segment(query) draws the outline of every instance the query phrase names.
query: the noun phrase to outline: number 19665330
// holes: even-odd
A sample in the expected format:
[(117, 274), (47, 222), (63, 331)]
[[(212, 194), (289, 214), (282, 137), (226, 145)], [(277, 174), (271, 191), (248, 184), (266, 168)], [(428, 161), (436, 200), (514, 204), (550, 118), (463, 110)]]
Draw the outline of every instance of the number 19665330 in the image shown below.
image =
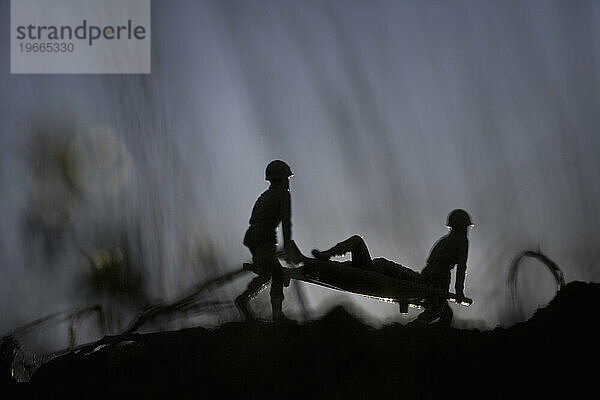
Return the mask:
[(69, 53), (74, 51), (74, 44), (71, 42), (67, 43), (63, 42), (59, 43), (28, 43), (19, 43), (19, 48), (21, 52), (34, 53), (64, 53), (69, 52)]

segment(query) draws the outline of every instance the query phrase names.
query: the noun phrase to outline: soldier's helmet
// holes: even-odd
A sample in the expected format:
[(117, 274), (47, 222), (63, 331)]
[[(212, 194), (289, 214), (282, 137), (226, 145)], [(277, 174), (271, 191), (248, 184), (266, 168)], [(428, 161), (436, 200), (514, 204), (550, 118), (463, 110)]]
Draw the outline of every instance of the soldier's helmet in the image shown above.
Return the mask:
[(452, 211), (448, 214), (446, 226), (453, 228), (465, 228), (473, 225), (473, 223), (470, 216), (465, 210), (461, 209), (456, 209)]
[(281, 160), (274, 160), (269, 163), (266, 168), (265, 173), (265, 179), (270, 182), (289, 178), (289, 177), (293, 176), (291, 169), (288, 164)]

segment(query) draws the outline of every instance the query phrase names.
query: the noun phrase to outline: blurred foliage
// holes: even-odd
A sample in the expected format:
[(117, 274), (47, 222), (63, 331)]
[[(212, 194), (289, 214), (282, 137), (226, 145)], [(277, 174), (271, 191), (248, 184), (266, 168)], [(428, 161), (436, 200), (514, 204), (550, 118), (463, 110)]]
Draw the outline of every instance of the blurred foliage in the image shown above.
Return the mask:
[(64, 234), (72, 224), (75, 213), (85, 199), (89, 207), (95, 207), (95, 202), (102, 200), (105, 194), (113, 194), (124, 187), (129, 177), (132, 163), (129, 153), (117, 134), (110, 127), (100, 126), (83, 129), (69, 123), (69, 117), (57, 122), (49, 118), (34, 121), (28, 145), (28, 176), (29, 198), (24, 220), (24, 229), (27, 243), (38, 237), (42, 239), (46, 255), (54, 257), (64, 240)]
[(145, 280), (140, 267), (136, 263), (126, 245), (125, 247), (103, 248), (96, 248), (88, 257), (88, 270), (86, 280), (86, 286), (91, 289), (94, 294), (102, 298), (108, 297), (124, 303), (130, 303), (136, 305), (143, 305), (147, 303), (147, 295), (145, 287)]
[(81, 199), (80, 178), (78, 174), (78, 158), (69, 143), (70, 138), (75, 134), (75, 128), (65, 122), (55, 123), (50, 120), (34, 121), (28, 148), (28, 175), (29, 197), (26, 211), (23, 222), (25, 242), (31, 245), (41, 240), (44, 251), (47, 256), (52, 258), (56, 255), (64, 242), (65, 233), (72, 220), (72, 216), (75, 204)]
[(139, 225), (134, 225), (137, 229), (132, 232), (121, 226), (119, 221), (115, 232), (115, 222), (110, 220), (93, 230), (93, 236), (88, 239), (88, 244), (82, 242), (79, 246), (79, 253), (82, 258), (79, 260), (80, 271), (73, 282), (80, 297), (79, 301), (88, 304), (100, 304), (104, 320), (101, 324), (101, 336), (115, 329), (120, 329), (122, 323), (133, 313), (149, 304), (148, 285), (148, 266), (142, 250)]
[(63, 191), (65, 195), (76, 195), (80, 190), (81, 182), (78, 172), (78, 157), (70, 143), (70, 139), (75, 133), (75, 129), (71, 127), (59, 128), (45, 125), (38, 125), (34, 128), (30, 144), (29, 161), (33, 182), (40, 190), (57, 189)]

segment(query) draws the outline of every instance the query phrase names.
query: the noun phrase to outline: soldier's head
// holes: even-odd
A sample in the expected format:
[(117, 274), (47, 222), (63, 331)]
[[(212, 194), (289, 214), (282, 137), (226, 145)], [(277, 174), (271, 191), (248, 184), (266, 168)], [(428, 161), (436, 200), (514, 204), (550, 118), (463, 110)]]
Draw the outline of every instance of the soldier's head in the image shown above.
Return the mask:
[(278, 184), (287, 185), (289, 181), (289, 178), (293, 176), (291, 169), (288, 164), (281, 160), (274, 160), (269, 163), (266, 168), (265, 173), (265, 179), (273, 184)]
[(474, 226), (470, 216), (465, 210), (461, 209), (455, 209), (448, 214), (446, 225), (454, 231), (462, 232), (466, 232), (468, 227)]

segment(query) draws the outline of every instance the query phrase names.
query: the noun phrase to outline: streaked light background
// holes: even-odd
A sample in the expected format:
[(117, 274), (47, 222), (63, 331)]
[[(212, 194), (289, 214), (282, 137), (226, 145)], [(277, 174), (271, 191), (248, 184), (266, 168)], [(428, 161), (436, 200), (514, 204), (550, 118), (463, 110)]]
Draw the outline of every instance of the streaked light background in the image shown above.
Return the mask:
[[(294, 238), (304, 252), (332, 244), (355, 233), (363, 236), (374, 256), (384, 256), (420, 271), (434, 241), (446, 232), (445, 219), (451, 208), (468, 209), (477, 225), (470, 233), (470, 252), (466, 291), (476, 302), (469, 308), (454, 306), (457, 326), (488, 328), (517, 321), (506, 281), (511, 260), (522, 250), (539, 248), (563, 268), (567, 280), (598, 281), (598, 260), (600, 113), (599, 87), (600, 3), (591, 1), (448, 1), (368, 1), (156, 1), (152, 2), (152, 75), (9, 75), (9, 34), (0, 36), (1, 132), (0, 332), (5, 332), (52, 312), (101, 302), (112, 311), (116, 326), (124, 326), (145, 301), (167, 300), (197, 282), (237, 268), (250, 256), (241, 243), (254, 200), (265, 189), (264, 166), (275, 157), (288, 161), (296, 174), (291, 183)], [(92, 290), (88, 278), (92, 267), (82, 256), (98, 248), (121, 249), (126, 242), (141, 276), (142, 294), (120, 300)], [(312, 318), (337, 302), (351, 302), (372, 325), (410, 321), (417, 313), (401, 318), (396, 306), (304, 286)], [(519, 296), (528, 315), (554, 295), (553, 278), (533, 260), (524, 266)], [(212, 294), (216, 299), (230, 300), (245, 288), (249, 274)], [(66, 346), (66, 326), (38, 339), (40, 343), (52, 338), (54, 348)], [(296, 290), (287, 289), (287, 313), (298, 313)], [(6, 31), (10, 25), (8, 1), (1, 1), (0, 22)], [(258, 313), (268, 314), (266, 291), (253, 302)], [(90, 322), (82, 322), (81, 341), (98, 335)], [(233, 309), (209, 321), (214, 324), (239, 317)], [(164, 328), (189, 325), (179, 319)]]

